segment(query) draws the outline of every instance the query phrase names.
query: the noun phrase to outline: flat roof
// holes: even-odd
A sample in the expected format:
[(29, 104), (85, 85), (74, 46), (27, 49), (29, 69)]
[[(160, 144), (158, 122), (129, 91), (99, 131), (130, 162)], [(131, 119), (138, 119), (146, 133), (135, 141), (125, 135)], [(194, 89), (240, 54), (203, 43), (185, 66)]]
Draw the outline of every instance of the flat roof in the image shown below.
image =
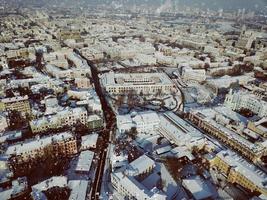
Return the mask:
[(82, 139), (81, 145), (82, 147), (86, 147), (88, 146), (92, 148), (93, 146), (97, 146), (96, 145), (98, 138), (99, 135), (95, 133), (94, 133), (92, 134), (91, 134), (83, 136), (82, 136), (81, 140)]
[(211, 189), (209, 184), (203, 179), (199, 176), (194, 176), (183, 180), (183, 184), (192, 194), (194, 198), (194, 199), (198, 200), (205, 199), (210, 197), (217, 196), (217, 194)]
[(192, 126), (187, 122), (176, 115), (172, 112), (167, 112), (159, 116), (161, 121), (160, 123), (161, 129), (160, 127), (159, 132), (163, 134), (164, 136), (166, 135), (167, 139), (171, 140), (177, 144), (191, 144), (201, 142), (204, 138), (203, 134)]
[(88, 150), (86, 151), (82, 151), (79, 156), (78, 161), (76, 166), (75, 171), (84, 172), (89, 172), (90, 170), (94, 155), (94, 152)]
[(84, 180), (72, 180), (68, 182), (68, 185), (71, 190), (71, 193), (69, 197), (69, 200), (85, 200), (86, 198), (88, 183), (88, 181)]
[(32, 186), (32, 189), (35, 189), (41, 191), (45, 191), (51, 188), (56, 187), (67, 187), (67, 177), (63, 176), (53, 176), (55, 177), (51, 177), (51, 178), (41, 182), (37, 184)]

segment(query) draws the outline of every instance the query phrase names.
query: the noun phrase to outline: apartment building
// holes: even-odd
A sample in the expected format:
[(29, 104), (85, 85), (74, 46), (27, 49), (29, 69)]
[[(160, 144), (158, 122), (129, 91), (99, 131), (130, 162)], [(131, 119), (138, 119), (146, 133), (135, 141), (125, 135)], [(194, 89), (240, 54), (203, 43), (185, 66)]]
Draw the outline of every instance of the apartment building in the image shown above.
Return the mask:
[(25, 59), (29, 57), (29, 50), (26, 48), (22, 48), (20, 49), (14, 50), (10, 50), (6, 52), (7, 59), (21, 58), (25, 58)]
[(4, 111), (10, 111), (14, 110), (22, 113), (22, 115), (26, 115), (26, 113), (30, 115), (31, 115), (31, 109), (29, 101), (27, 94), (26, 96), (20, 96), (8, 98), (1, 99), (0, 102), (0, 109)]
[(87, 114), (87, 110), (83, 107), (79, 107), (75, 108), (66, 108), (60, 111), (56, 114), (54, 115), (44, 116), (40, 118), (31, 121), (30, 124), (31, 129), (33, 133), (43, 132), (48, 130), (51, 129), (55, 129), (60, 128), (66, 126), (71, 126), (77, 123), (78, 121), (85, 125), (87, 124), (88, 117)]
[(50, 150), (53, 155), (58, 156), (70, 156), (77, 153), (77, 145), (76, 138), (69, 132), (64, 132), (56, 135), (50, 136), (49, 136), (38, 139), (26, 141), (24, 143), (20, 143), (9, 146), (6, 151), (5, 154), (10, 156), (14, 156), (14, 159), (19, 163), (27, 162), (28, 160), (33, 159), (44, 156), (46, 154), (47, 150)]
[(89, 89), (93, 88), (93, 86), (90, 82), (90, 79), (86, 78), (75, 78), (75, 81), (74, 81), (77, 88), (85, 89)]
[(58, 38), (61, 40), (73, 39), (77, 40), (81, 39), (80, 33), (79, 30), (73, 30), (65, 28), (65, 29), (60, 30), (58, 34)]
[(214, 158), (210, 161), (211, 165), (211, 167), (215, 168), (219, 171), (225, 176), (226, 176), (229, 182), (238, 184), (247, 189), (248, 191), (253, 192), (258, 192), (264, 195), (267, 195), (267, 177), (265, 172), (258, 168), (254, 165), (248, 162), (243, 158), (237, 154), (231, 151), (227, 150), (226, 151), (222, 151), (217, 154), (215, 158)]

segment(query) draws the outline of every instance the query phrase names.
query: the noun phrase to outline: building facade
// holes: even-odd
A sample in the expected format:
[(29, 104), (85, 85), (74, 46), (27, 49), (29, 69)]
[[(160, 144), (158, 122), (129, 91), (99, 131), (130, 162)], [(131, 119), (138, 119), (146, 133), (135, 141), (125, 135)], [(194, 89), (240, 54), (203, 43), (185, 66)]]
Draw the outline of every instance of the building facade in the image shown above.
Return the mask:
[(45, 156), (47, 153), (51, 153), (51, 155), (58, 156), (64, 156), (62, 157), (70, 156), (77, 153), (78, 152), (77, 147), (77, 142), (75, 137), (69, 132), (64, 132), (59, 134), (51, 136), (48, 136), (40, 139), (34, 140), (29, 141), (22, 144), (16, 144), (8, 147), (6, 151), (6, 154), (12, 156), (14, 160), (15, 158), (16, 164), (23, 163), (35, 158)]
[(224, 104), (234, 110), (247, 109), (260, 116), (261, 117), (267, 116), (267, 104), (265, 101), (261, 100), (255, 95), (245, 92), (241, 91), (237, 92), (235, 92), (232, 90), (230, 90), (229, 94), (226, 96)]
[(146, 112), (142, 112), (133, 114), (123, 115), (118, 115), (117, 118), (117, 127), (119, 131), (119, 132), (123, 133), (126, 131), (130, 131), (131, 128), (136, 128), (137, 132), (140, 133), (150, 133), (154, 131), (159, 127), (160, 121), (159, 117), (156, 112), (148, 111)]
[(235, 153), (231, 151), (220, 151), (216, 156), (216, 157), (211, 160), (211, 167), (215, 168), (226, 177), (229, 182), (238, 184), (247, 189), (248, 191), (253, 192), (258, 192), (262, 194), (267, 195), (267, 177), (265, 173), (259, 169), (254, 165), (249, 163), (244, 159)]
[(189, 120), (197, 126), (209, 134), (215, 137), (219, 140), (233, 149), (239, 152), (244, 156), (253, 162), (257, 162), (263, 156), (267, 155), (267, 151), (266, 146), (264, 143), (253, 143), (241, 136), (237, 133), (216, 122), (214, 119), (208, 116), (203, 112), (205, 111), (197, 110), (192, 110), (189, 114)]
[(5, 111), (14, 111), (14, 110), (19, 112), (23, 115), (25, 116), (27, 112), (27, 114), (31, 115), (31, 109), (30, 104), (28, 98), (28, 96), (23, 96), (25, 97), (18, 96), (20, 97), (15, 97), (2, 99), (0, 105), (1, 103), (0, 108)]
[(68, 108), (63, 110), (54, 115), (45, 116), (41, 118), (34, 120), (30, 121), (30, 126), (33, 133), (45, 132), (46, 131), (52, 129), (56, 129), (68, 126), (72, 126), (76, 124), (78, 121), (83, 124), (87, 125), (88, 116), (87, 115), (87, 111), (86, 109), (82, 107), (77, 107), (79, 108), (72, 108), (74, 109)]
[(124, 171), (117, 171), (111, 173), (111, 182), (114, 189), (124, 198), (135, 200), (164, 200), (168, 197), (163, 192), (159, 190), (155, 187), (150, 190), (143, 185), (136, 177), (142, 177), (147, 175), (151, 173), (153, 170), (155, 166), (155, 162), (148, 157), (144, 155), (143, 155), (128, 165), (126, 170)]

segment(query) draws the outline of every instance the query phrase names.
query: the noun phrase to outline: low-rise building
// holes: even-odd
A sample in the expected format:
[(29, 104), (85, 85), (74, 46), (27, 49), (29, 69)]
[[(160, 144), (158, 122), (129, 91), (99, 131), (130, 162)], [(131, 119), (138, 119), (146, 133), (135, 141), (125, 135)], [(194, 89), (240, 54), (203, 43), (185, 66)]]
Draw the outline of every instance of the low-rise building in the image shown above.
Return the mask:
[(91, 134), (83, 136), (82, 136), (81, 140), (82, 138), (81, 146), (81, 150), (83, 150), (92, 149), (90, 148), (95, 149), (96, 147), (96, 146), (98, 138), (98, 134), (94, 133), (92, 134)]
[(68, 186), (71, 190), (71, 193), (69, 197), (69, 200), (86, 200), (88, 184), (88, 181), (84, 180), (72, 180), (68, 182)]
[(89, 89), (92, 88), (92, 84), (90, 83), (90, 79), (86, 78), (75, 78), (75, 81), (74, 81), (77, 88), (85, 89)]
[(204, 147), (206, 140), (201, 132), (196, 129), (187, 122), (176, 115), (172, 112), (168, 112), (163, 114), (160, 116), (160, 126), (158, 130), (158, 132), (172, 142), (179, 146), (186, 146), (190, 149), (195, 146), (199, 147), (200, 148)]
[(67, 177), (63, 176), (56, 176), (52, 177), (35, 185), (32, 186), (32, 190), (45, 191), (46, 191), (54, 187), (58, 187), (63, 188), (68, 187), (67, 181)]
[(80, 173), (88, 173), (90, 170), (92, 162), (93, 162), (94, 152), (87, 150), (86, 151), (82, 151), (79, 156), (77, 164), (75, 170), (75, 172)]
[(119, 194), (125, 198), (141, 200), (164, 200), (168, 197), (164, 193), (155, 187), (150, 190), (143, 185), (142, 183), (138, 181), (137, 177), (143, 177), (143, 178), (149, 174), (154, 168), (155, 166), (155, 162), (148, 157), (144, 155), (143, 155), (128, 165), (124, 171), (119, 169), (119, 170), (111, 173), (111, 182), (113, 187)]
[(128, 93), (135, 92), (138, 94), (142, 93), (145, 94), (155, 94), (159, 93), (164, 94), (168, 94), (172, 92), (174, 88), (174, 84), (168, 76), (164, 73), (124, 73), (125, 74), (119, 73), (110, 72), (105, 74), (101, 76), (101, 82), (105, 89), (108, 93), (117, 95), (122, 94)]
[(267, 117), (265, 117), (261, 119), (256, 121), (249, 121), (248, 123), (248, 127), (247, 125), (248, 129), (249, 129), (262, 136), (266, 138), (267, 136)]
[(186, 81), (193, 81), (202, 82), (206, 80), (206, 73), (205, 69), (193, 69), (190, 67), (183, 67), (182, 70), (182, 78)]
[(137, 132), (140, 133), (145, 133), (149, 134), (149, 133), (153, 132), (159, 127), (160, 121), (159, 117), (156, 112), (150, 111), (146, 111), (148, 112), (131, 113), (133, 114), (123, 115), (118, 115), (117, 118), (117, 127), (120, 133), (123, 133), (127, 131), (130, 131), (131, 128), (136, 128)]
[(26, 199), (27, 197), (27, 193), (28, 187), (27, 178), (25, 177), (21, 177), (17, 179), (12, 181), (12, 185), (11, 188), (4, 190), (3, 191), (1, 188), (0, 193), (1, 200), (19, 199)]
[(104, 123), (102, 118), (99, 116), (95, 114), (88, 116), (87, 123), (87, 127), (91, 130), (99, 129), (103, 128)]
[(210, 199), (216, 199), (218, 198), (218, 194), (215, 187), (209, 181), (205, 180), (199, 176), (192, 176), (185, 179), (183, 179), (182, 184), (191, 194), (193, 198), (193, 199), (197, 200)]

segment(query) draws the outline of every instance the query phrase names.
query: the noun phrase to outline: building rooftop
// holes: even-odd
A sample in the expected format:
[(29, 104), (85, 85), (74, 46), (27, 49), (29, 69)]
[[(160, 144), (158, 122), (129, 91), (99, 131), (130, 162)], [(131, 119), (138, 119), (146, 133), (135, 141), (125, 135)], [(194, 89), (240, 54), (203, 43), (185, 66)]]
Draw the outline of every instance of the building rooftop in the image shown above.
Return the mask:
[(55, 176), (51, 178), (41, 182), (37, 184), (32, 186), (33, 191), (34, 190), (45, 191), (51, 188), (56, 187), (63, 187), (61, 188), (67, 187), (67, 177), (63, 176)]
[(216, 198), (218, 194), (217, 194), (215, 189), (213, 188), (215, 187), (211, 187), (211, 184), (203, 179), (199, 176), (195, 176), (191, 177), (184, 179), (182, 183), (186, 189), (190, 191), (194, 198), (194, 199), (199, 200), (203, 199), (212, 198), (212, 199)]
[(82, 148), (85, 147), (93, 148), (95, 145), (96, 147), (96, 145), (98, 138), (99, 135), (95, 133), (87, 135), (81, 137), (82, 141), (81, 144)]
[(68, 182), (68, 185), (71, 190), (71, 193), (69, 197), (69, 200), (85, 200), (86, 198), (88, 183), (88, 181), (84, 180), (72, 180)]
[(79, 156), (76, 168), (75, 167), (75, 171), (82, 172), (86, 172), (90, 171), (91, 165), (93, 160), (94, 154), (94, 152), (88, 150), (86, 151), (82, 151)]
[(132, 176), (135, 176), (141, 174), (149, 169), (150, 169), (155, 166), (155, 162), (152, 159), (145, 155), (143, 155), (138, 158), (130, 163), (127, 167), (127, 173)]
[(24, 97), (20, 96), (14, 97), (2, 99), (1, 100), (2, 103), (11, 103), (15, 102), (20, 101), (28, 100), (28, 96), (26, 95), (27, 96), (22, 96)]
[(147, 197), (151, 200), (166, 199), (166, 195), (159, 191), (160, 190), (155, 190), (154, 188), (150, 190), (144, 186), (144, 185), (137, 181), (134, 177), (125, 175), (121, 172), (113, 173), (113, 175), (118, 179), (119, 179), (121, 185), (125, 186), (127, 189), (127, 187), (136, 194), (134, 195), (137, 199), (141, 198), (139, 199), (147, 198)]
[(163, 113), (160, 117), (161, 122), (160, 123), (161, 128), (160, 126), (159, 132), (163, 134), (166, 138), (172, 141), (176, 144), (190, 146), (201, 143), (201, 145), (204, 141), (204, 137), (203, 134), (196, 129), (187, 122), (182, 119), (176, 115), (172, 112)]

